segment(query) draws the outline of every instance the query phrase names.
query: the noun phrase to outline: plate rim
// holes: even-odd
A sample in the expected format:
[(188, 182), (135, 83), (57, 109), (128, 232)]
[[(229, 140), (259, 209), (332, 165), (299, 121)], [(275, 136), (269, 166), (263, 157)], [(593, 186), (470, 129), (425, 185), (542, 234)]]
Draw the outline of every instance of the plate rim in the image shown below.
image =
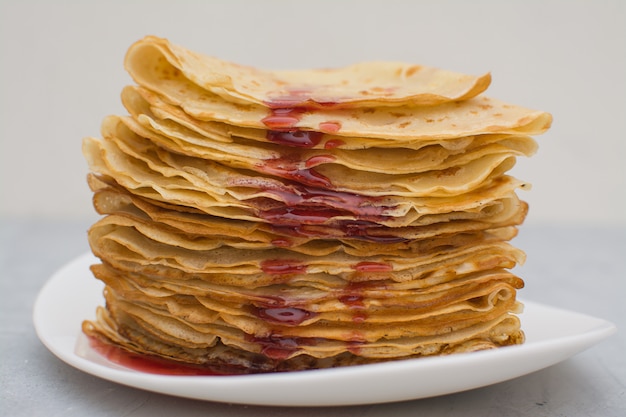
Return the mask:
[[(78, 275), (91, 276), (92, 281), (86, 280), (81, 288), (94, 292), (104, 286), (92, 276), (88, 266), (99, 261), (92, 253), (88, 252), (73, 259), (54, 272), (40, 289), (33, 307), (33, 321), (38, 338), (51, 353), (70, 366), (92, 375), (115, 383), (159, 393), (200, 400), (266, 406), (330, 406), (359, 405), (412, 400), (460, 392), (510, 380), (548, 367), (578, 354), (614, 334), (618, 328), (609, 321), (586, 314), (521, 299), (526, 312), (539, 309), (554, 316), (563, 315), (583, 320), (588, 327), (584, 330), (552, 339), (543, 339), (487, 351), (395, 361), (365, 365), (294, 372), (225, 376), (178, 376), (150, 374), (110, 364), (97, 363), (77, 354), (76, 347), (82, 334), (80, 326), (71, 334), (55, 334), (55, 329), (48, 326), (55, 312), (50, 310), (51, 298), (57, 288)], [(472, 382), (462, 375), (443, 388), (444, 381), (431, 384), (431, 388), (412, 391), (406, 389), (389, 393), (373, 392), (372, 380), (390, 383), (399, 378), (409, 379), (417, 375), (437, 377), (436, 370), (466, 370), (495, 363), (508, 365), (498, 375), (484, 376)], [(528, 356), (541, 359), (532, 366), (520, 366), (518, 358)], [(257, 388), (262, 385), (277, 389), (278, 395), (262, 396)], [(90, 297), (96, 298), (97, 294), (90, 293), (85, 302), (93, 310), (89, 316), (80, 317), (80, 321), (94, 317), (96, 305), (88, 301)], [(359, 382), (359, 390), (345, 390), (355, 381)], [(311, 393), (296, 392), (297, 389), (309, 389), (318, 387)], [(346, 384), (341, 393), (331, 387)]]

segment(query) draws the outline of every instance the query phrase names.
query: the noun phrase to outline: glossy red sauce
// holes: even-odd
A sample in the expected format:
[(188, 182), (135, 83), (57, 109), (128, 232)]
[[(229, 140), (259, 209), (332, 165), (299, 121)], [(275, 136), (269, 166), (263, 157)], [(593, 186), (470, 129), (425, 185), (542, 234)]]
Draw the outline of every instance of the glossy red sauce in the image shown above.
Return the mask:
[(341, 124), (337, 121), (330, 121), (319, 123), (320, 132), (298, 129), (297, 126), (303, 115), (324, 107), (334, 107), (338, 103), (330, 102), (318, 102), (310, 99), (311, 89), (291, 89), (285, 94), (278, 96), (265, 103), (270, 108), (270, 113), (260, 121), (268, 128), (266, 139), (269, 141), (289, 146), (302, 147), (313, 147), (320, 143), (325, 134), (321, 132), (336, 133), (341, 129)]
[(292, 187), (289, 187), (266, 189), (266, 191), (276, 195), (288, 206), (292, 207), (297, 206), (314, 206), (320, 209), (328, 208), (339, 209), (346, 212), (352, 213), (356, 216), (365, 217), (381, 217), (388, 208), (388, 207), (373, 204), (379, 200), (379, 198), (366, 196), (345, 192), (294, 184)]
[[(314, 147), (320, 143), (324, 137), (324, 133), (320, 132), (303, 130), (298, 130), (293, 128), (299, 119), (288, 118), (282, 117), (268, 120), (273, 121), (274, 125), (267, 125), (273, 130), (268, 130), (266, 134), (266, 139), (271, 142), (279, 144), (293, 147), (310, 148)], [(283, 127), (276, 125), (278, 122), (283, 123)], [(266, 123), (267, 118), (265, 118), (263, 123)], [(293, 123), (292, 125), (288, 125), (288, 123)]]
[(258, 317), (268, 322), (278, 324), (290, 326), (296, 326), (315, 315), (313, 313), (306, 310), (293, 307), (283, 307), (281, 308), (257, 308), (255, 312)]
[(368, 285), (367, 283), (351, 282), (342, 290), (342, 294), (338, 298), (340, 302), (351, 308), (356, 309), (361, 309), (365, 307), (363, 300), (364, 297), (363, 292)]
[(339, 296), (338, 300), (349, 308), (352, 312), (352, 321), (357, 324), (365, 322), (367, 319), (368, 315), (365, 304), (363, 290), (368, 287), (367, 283), (351, 282), (343, 291), (343, 295)]
[(380, 262), (360, 262), (352, 266), (353, 269), (360, 272), (385, 272), (392, 271), (393, 269), (392, 265)]
[(324, 132), (329, 133), (337, 133), (341, 128), (341, 123), (337, 121), (326, 121), (328, 122), (323, 122), (319, 124), (319, 129)]
[(267, 337), (257, 337), (249, 335), (245, 338), (250, 342), (260, 345), (262, 354), (271, 359), (278, 360), (284, 360), (300, 350), (299, 346), (304, 345), (315, 345), (315, 340), (310, 338), (288, 337), (284, 337), (275, 334)]
[(271, 110), (269, 115), (262, 119), (261, 121), (268, 129), (281, 131), (290, 130), (295, 130), (295, 127), (300, 120), (302, 116), (308, 110), (305, 108), (289, 107), (287, 108), (275, 108)]
[(359, 294), (350, 294), (346, 295), (343, 295), (338, 298), (340, 302), (351, 308), (364, 308), (365, 306), (363, 300), (363, 296)]
[(351, 353), (357, 356), (361, 354), (362, 348), (364, 342), (358, 341), (350, 341), (352, 342), (347, 342), (347, 350)]
[(312, 238), (314, 237), (323, 238), (346, 238), (362, 240), (378, 243), (400, 243), (405, 242), (409, 239), (391, 235), (370, 235), (369, 231), (373, 229), (377, 229), (381, 226), (374, 223), (362, 221), (335, 221), (331, 223), (323, 226), (311, 224), (302, 224), (292, 225), (276, 224), (272, 225), (272, 230), (277, 234), (285, 236), (292, 236)]
[[(276, 225), (323, 224), (336, 217), (350, 215), (362, 220), (384, 218), (385, 207), (374, 204), (378, 198), (337, 191), (333, 191), (333, 185), (329, 179), (312, 168), (318, 165), (334, 161), (335, 157), (331, 155), (317, 155), (305, 161), (303, 169), (299, 158), (284, 157), (266, 161), (258, 167), (261, 171), (297, 182), (297, 184), (284, 187), (273, 186), (264, 188), (264, 191), (275, 195), (286, 207), (259, 208), (258, 215), (269, 222)], [(288, 90), (264, 104), (270, 108), (270, 114), (261, 120), (268, 129), (267, 136), (268, 141), (293, 147), (313, 148), (317, 146), (323, 139), (325, 133), (301, 130), (296, 127), (304, 114), (325, 107), (331, 107), (337, 104), (332, 102), (319, 103), (310, 99), (312, 91), (306, 88)], [(339, 122), (331, 120), (320, 124), (320, 130), (334, 134), (342, 127)], [(334, 139), (325, 143), (325, 148), (330, 149), (343, 145), (343, 141)]]
[[(382, 243), (401, 242), (406, 240), (397, 236), (368, 233), (379, 226), (379, 221), (386, 218), (384, 214), (387, 207), (374, 204), (380, 199), (349, 193), (335, 191), (330, 180), (312, 168), (335, 161), (335, 157), (329, 154), (311, 157), (304, 161), (296, 156), (283, 157), (266, 161), (258, 168), (263, 172), (297, 182), (283, 187), (272, 187), (263, 190), (274, 195), (285, 205), (259, 211), (259, 216), (268, 221), (278, 235), (336, 238), (339, 230), (343, 236)], [(269, 115), (261, 120), (267, 128), (266, 140), (277, 144), (298, 148), (315, 148), (325, 139), (325, 133), (337, 133), (342, 127), (340, 122), (330, 120), (319, 124), (319, 132), (302, 130), (297, 127), (304, 114), (326, 107), (334, 107), (337, 103), (319, 103), (310, 99), (311, 91), (307, 89), (294, 89), (265, 103), (270, 109)], [(286, 305), (285, 300), (279, 299), (262, 307), (254, 307), (254, 314), (265, 322), (283, 326), (298, 326), (315, 314), (309, 311)], [(248, 341), (260, 345), (262, 353), (271, 359), (284, 360), (298, 352), (300, 346), (315, 343), (310, 340), (273, 334), (267, 337), (248, 336)], [(353, 312), (353, 322), (358, 324), (367, 320), (364, 298), (364, 284), (352, 283), (345, 288), (337, 299)], [(266, 274), (283, 275), (306, 273), (307, 266), (296, 260), (269, 259), (261, 262), (261, 268)], [(387, 272), (393, 269), (391, 265), (380, 262), (359, 262), (351, 267), (358, 272)], [(348, 351), (358, 355), (364, 342), (363, 336), (356, 332), (347, 345)], [(324, 149), (333, 149), (346, 145), (342, 139), (331, 139), (324, 143)], [(288, 247), (292, 242), (284, 237), (272, 240), (273, 246)], [(336, 221), (335, 217), (352, 216), (358, 219), (353, 221)]]
[(347, 350), (353, 354), (360, 355), (362, 346), (366, 343), (366, 340), (362, 333), (358, 330), (352, 330), (347, 337), (348, 341), (346, 343)]
[(278, 208), (260, 211), (258, 215), (269, 222), (275, 227), (292, 226), (296, 228), (303, 224), (322, 224), (335, 217), (345, 215), (345, 212), (338, 210), (323, 208), (287, 207)]
[(278, 275), (287, 274), (301, 274), (306, 272), (307, 266), (299, 261), (295, 260), (281, 259), (269, 259), (261, 262), (261, 268), (264, 273), (269, 274), (274, 274)]
[(298, 348), (286, 348), (282, 346), (276, 347), (272, 345), (267, 345), (262, 348), (261, 352), (266, 356), (271, 359), (280, 360), (284, 360), (289, 358), (292, 354), (297, 352)]
[[(382, 225), (369, 221), (356, 220), (358, 221), (352, 221), (342, 222), (338, 227), (347, 237), (360, 239), (378, 243), (399, 243), (407, 241), (407, 239), (399, 236), (378, 234), (371, 234), (370, 232), (384, 228)], [(385, 218), (383, 216), (378, 219)]]
[(224, 367), (214, 368), (205, 366), (182, 363), (154, 356), (133, 353), (117, 346), (111, 345), (93, 337), (88, 337), (90, 348), (111, 362), (124, 367), (137, 371), (147, 373), (165, 375), (194, 376), (192, 375), (219, 375), (223, 376), (232, 375), (238, 375), (247, 373), (244, 369), (237, 367), (231, 367), (227, 369)]
[(305, 166), (308, 168), (311, 168), (322, 164), (331, 163), (335, 161), (336, 157), (332, 155), (317, 155), (307, 159), (305, 162)]
[(326, 149), (332, 149), (340, 147), (346, 144), (345, 143), (343, 140), (337, 139), (332, 139), (325, 142), (324, 147)]
[(285, 248), (289, 247), (293, 245), (293, 243), (290, 239), (284, 238), (276, 238), (271, 241), (271, 245), (278, 247)]
[(284, 206), (265, 208), (258, 204), (256, 214), (270, 223), (280, 226), (296, 226), (302, 224), (321, 224), (340, 216), (356, 217), (363, 220), (370, 219), (376, 219), (380, 220), (385, 218), (384, 213), (389, 207), (373, 204), (380, 198), (365, 196), (321, 188), (316, 188), (299, 184), (291, 184), (287, 186), (281, 186), (273, 185), (260, 188), (268, 194), (273, 194)]
[(355, 323), (362, 323), (366, 321), (368, 316), (367, 312), (365, 311), (358, 311), (353, 313), (352, 320)]
[[(332, 184), (329, 179), (309, 167), (303, 169), (299, 168), (300, 162), (289, 158), (277, 158), (264, 161), (263, 165), (258, 165), (258, 169), (263, 172), (283, 178), (290, 179), (302, 184), (318, 187), (332, 187)], [(326, 159), (320, 159), (318, 160), (313, 160), (312, 164), (319, 164), (329, 161)], [(305, 165), (310, 162), (306, 161), (305, 164)]]

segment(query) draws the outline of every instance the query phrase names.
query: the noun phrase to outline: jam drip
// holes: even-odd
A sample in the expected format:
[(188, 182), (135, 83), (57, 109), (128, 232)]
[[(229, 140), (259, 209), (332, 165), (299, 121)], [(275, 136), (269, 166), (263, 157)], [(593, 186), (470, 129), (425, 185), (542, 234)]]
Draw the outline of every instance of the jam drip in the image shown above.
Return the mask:
[(344, 214), (346, 213), (336, 210), (324, 209), (283, 207), (258, 212), (260, 217), (276, 225), (283, 226), (287, 225), (296, 226), (300, 224), (320, 224), (324, 223), (330, 219)]
[(364, 291), (367, 287), (367, 283), (350, 282), (343, 290), (341, 295), (337, 299), (352, 311), (352, 321), (355, 323), (362, 323), (366, 321), (368, 317), (364, 300)]
[(284, 238), (280, 237), (282, 238), (278, 238), (274, 239), (270, 242), (273, 246), (283, 248), (287, 248), (292, 247), (293, 243), (290, 239)]
[(327, 188), (334, 187), (329, 179), (312, 168), (318, 165), (334, 161), (334, 157), (330, 155), (318, 155), (310, 158), (301, 163), (296, 157), (285, 157), (266, 160), (264, 163), (258, 166), (258, 170), (268, 174), (295, 181), (302, 184), (316, 187)]
[(274, 94), (272, 98), (264, 103), (265, 105), (271, 109), (304, 108), (310, 110), (339, 107), (339, 103), (335, 101), (329, 100), (320, 101), (311, 98), (313, 91), (309, 88), (305, 86), (295, 88), (289, 88), (277, 94)]
[(350, 341), (348, 342), (347, 343), (347, 347), (348, 351), (354, 355), (358, 356), (360, 355), (362, 351), (362, 346), (366, 343), (362, 341)]
[(407, 242), (408, 239), (398, 236), (378, 234), (371, 234), (375, 230), (380, 230), (381, 226), (373, 222), (361, 221), (335, 221), (325, 225), (314, 225), (310, 224), (292, 225), (273, 225), (272, 230), (278, 235), (310, 238), (333, 239), (353, 239), (379, 243), (400, 243)]
[(268, 130), (266, 136), (267, 140), (274, 143), (293, 147), (312, 148), (319, 144), (323, 138), (324, 134), (320, 132), (300, 130), (293, 129), (284, 131), (272, 130)]
[(310, 99), (311, 90), (306, 89), (291, 90), (286, 94), (265, 103), (270, 109), (270, 114), (263, 118), (261, 121), (268, 129), (266, 137), (268, 141), (288, 146), (310, 148), (317, 146), (325, 136), (323, 132), (330, 133), (337, 133), (341, 128), (341, 123), (337, 121), (326, 121), (319, 124), (319, 131), (301, 130), (297, 126), (303, 115), (321, 108), (334, 106), (338, 103), (330, 102), (321, 103)]
[[(304, 162), (297, 158), (284, 157), (266, 161), (258, 168), (263, 172), (297, 182), (283, 187), (275, 186), (267, 187), (264, 191), (274, 194), (284, 203), (284, 207), (273, 207), (269, 209), (259, 209), (259, 216), (271, 223), (281, 225), (320, 224), (339, 216), (356, 216), (360, 218), (382, 216), (385, 208), (374, 205), (374, 198), (332, 190), (333, 186), (330, 180), (313, 169), (316, 166), (334, 161), (334, 155), (315, 155)], [(268, 141), (292, 147), (309, 148), (316, 147), (322, 140), (325, 133), (298, 129), (297, 125), (304, 114), (322, 106), (330, 106), (334, 103), (317, 103), (310, 100), (311, 90), (305, 89), (293, 89), (266, 104), (270, 109), (270, 114), (261, 120), (268, 129), (267, 136)], [(336, 132), (342, 127), (338, 121), (328, 121), (320, 124), (320, 129), (332, 133)], [(328, 141), (324, 147), (330, 149), (342, 145), (341, 141)]]
[(289, 337), (283, 337), (278, 334), (273, 334), (266, 337), (258, 337), (250, 335), (246, 335), (246, 340), (261, 346), (261, 353), (270, 359), (279, 360), (285, 360), (300, 350), (300, 346), (311, 346), (317, 344), (314, 338)]
[(321, 131), (329, 133), (337, 133), (341, 128), (341, 123), (337, 121), (326, 121), (328, 122), (323, 122), (319, 124), (319, 127)]
[(340, 147), (346, 144), (345, 143), (343, 140), (337, 139), (332, 139), (325, 142), (324, 147), (326, 149), (332, 149)]
[[(271, 131), (284, 132), (297, 131), (296, 125), (300, 121), (303, 114), (307, 112), (307, 108), (292, 107), (288, 108), (276, 108), (271, 110), (270, 114), (261, 120), (264, 125)], [(296, 141), (293, 143), (298, 143), (300, 141)], [(298, 146), (297, 144), (291, 146)]]
[(265, 296), (255, 301), (251, 308), (253, 314), (267, 322), (270, 323), (288, 326), (296, 326), (313, 317), (315, 317), (316, 313), (300, 308), (294, 306), (291, 304), (297, 304), (297, 300), (288, 300), (278, 296)]
[(269, 259), (261, 262), (261, 269), (264, 273), (269, 274), (278, 275), (297, 274), (301, 274), (306, 273), (307, 266), (299, 261), (295, 260), (281, 259)]
[(360, 262), (352, 266), (353, 269), (360, 272), (388, 272), (393, 270), (392, 265), (380, 262), (371, 262), (363, 261), (365, 262)]
[(154, 356), (133, 353), (117, 346), (104, 342), (94, 337), (88, 337), (89, 346), (94, 351), (111, 362), (129, 369), (152, 374), (188, 376), (193, 375), (208, 375), (219, 376), (238, 375), (250, 373), (249, 370), (232, 365), (223, 365), (209, 366), (189, 364), (174, 361)]
[(308, 111), (307, 108), (295, 108), (278, 108), (272, 109), (270, 114), (262, 119), (262, 123), (268, 128), (266, 135), (266, 139), (271, 142), (292, 147), (311, 148), (317, 146), (321, 141), (325, 133), (298, 129), (296, 126), (301, 119), (302, 115)]
[(301, 324), (301, 323), (314, 316), (315, 314), (306, 310), (293, 307), (279, 307), (277, 308), (256, 308), (255, 313), (258, 317), (270, 323), (271, 323), (289, 326), (296, 326)]
[(388, 207), (373, 204), (381, 199), (380, 198), (305, 186), (298, 184), (294, 184), (289, 187), (269, 187), (264, 190), (278, 197), (286, 205), (259, 211), (259, 216), (275, 224), (282, 225), (317, 224), (325, 223), (336, 217), (343, 216), (356, 217), (361, 220), (380, 220), (385, 218), (384, 213)]

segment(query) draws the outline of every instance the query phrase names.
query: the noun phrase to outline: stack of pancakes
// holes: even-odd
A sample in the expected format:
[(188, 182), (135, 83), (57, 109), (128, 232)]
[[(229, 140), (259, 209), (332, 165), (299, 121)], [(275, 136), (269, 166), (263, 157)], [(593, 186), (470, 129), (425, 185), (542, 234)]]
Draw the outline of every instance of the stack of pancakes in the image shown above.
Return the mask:
[(524, 260), (524, 253), (509, 243), (529, 209), (515, 191), (528, 185), (508, 175), (518, 156), (531, 156), (538, 146), (530, 136), (546, 131), (552, 116), (484, 97), (491, 76), (472, 76), (421, 66), (372, 61), (335, 70), (267, 71), (233, 64), (189, 51), (160, 38), (147, 37), (130, 46), (124, 64), (136, 84), (123, 89), (122, 100), (129, 115), (105, 117), (100, 138), (85, 138), (82, 149), (91, 169), (88, 180), (94, 195), (94, 206), (103, 217), (89, 229), (89, 244), (101, 263), (91, 267), (94, 275), (105, 283), (106, 307), (98, 307), (97, 320), (84, 322), (83, 330), (90, 336), (135, 352), (231, 372), (267, 372), (329, 367), (478, 350), (522, 343), (524, 338), (517, 315), (522, 307), (515, 297), (524, 281), (509, 271)]

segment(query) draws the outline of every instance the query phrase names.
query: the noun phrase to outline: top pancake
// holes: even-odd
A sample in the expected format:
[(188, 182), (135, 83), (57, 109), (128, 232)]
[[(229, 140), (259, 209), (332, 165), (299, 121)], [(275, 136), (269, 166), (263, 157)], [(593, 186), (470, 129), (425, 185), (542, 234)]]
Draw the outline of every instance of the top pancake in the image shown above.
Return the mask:
[[(158, 94), (168, 103), (179, 107), (187, 114), (200, 121), (220, 122), (241, 127), (283, 131), (288, 130), (318, 131), (344, 137), (349, 136), (352, 143), (359, 138), (384, 138), (393, 142), (406, 142), (429, 139), (449, 139), (480, 134), (507, 134), (532, 135), (541, 133), (548, 129), (552, 119), (549, 114), (509, 104), (480, 95), (489, 86), (485, 78), (456, 74), (441, 70), (429, 69), (415, 79), (405, 74), (412, 73), (405, 64), (367, 63), (335, 70), (318, 70), (283, 72), (263, 71), (240, 66), (197, 54), (175, 46), (163, 39), (148, 37), (131, 46), (126, 56), (125, 65), (128, 72), (139, 85)], [(370, 73), (376, 74), (376, 86), (368, 82)], [(362, 91), (370, 91), (363, 100)], [(307, 85), (300, 84), (306, 78)]]
[[(152, 72), (156, 69), (166, 70), (171, 67), (179, 70), (182, 75), (200, 87), (222, 97), (228, 101), (277, 107), (317, 106), (322, 107), (366, 107), (372, 105), (431, 105), (471, 98), (481, 93), (489, 86), (491, 78), (489, 73), (479, 76), (467, 75), (430, 67), (394, 62), (365, 62), (342, 68), (287, 71), (271, 71), (240, 65), (197, 53), (170, 43), (164, 39), (148, 36), (132, 45), (127, 53), (125, 63), (127, 69), (139, 84), (151, 77), (168, 76), (169, 71)], [(167, 65), (154, 67), (153, 63), (165, 60)]]

